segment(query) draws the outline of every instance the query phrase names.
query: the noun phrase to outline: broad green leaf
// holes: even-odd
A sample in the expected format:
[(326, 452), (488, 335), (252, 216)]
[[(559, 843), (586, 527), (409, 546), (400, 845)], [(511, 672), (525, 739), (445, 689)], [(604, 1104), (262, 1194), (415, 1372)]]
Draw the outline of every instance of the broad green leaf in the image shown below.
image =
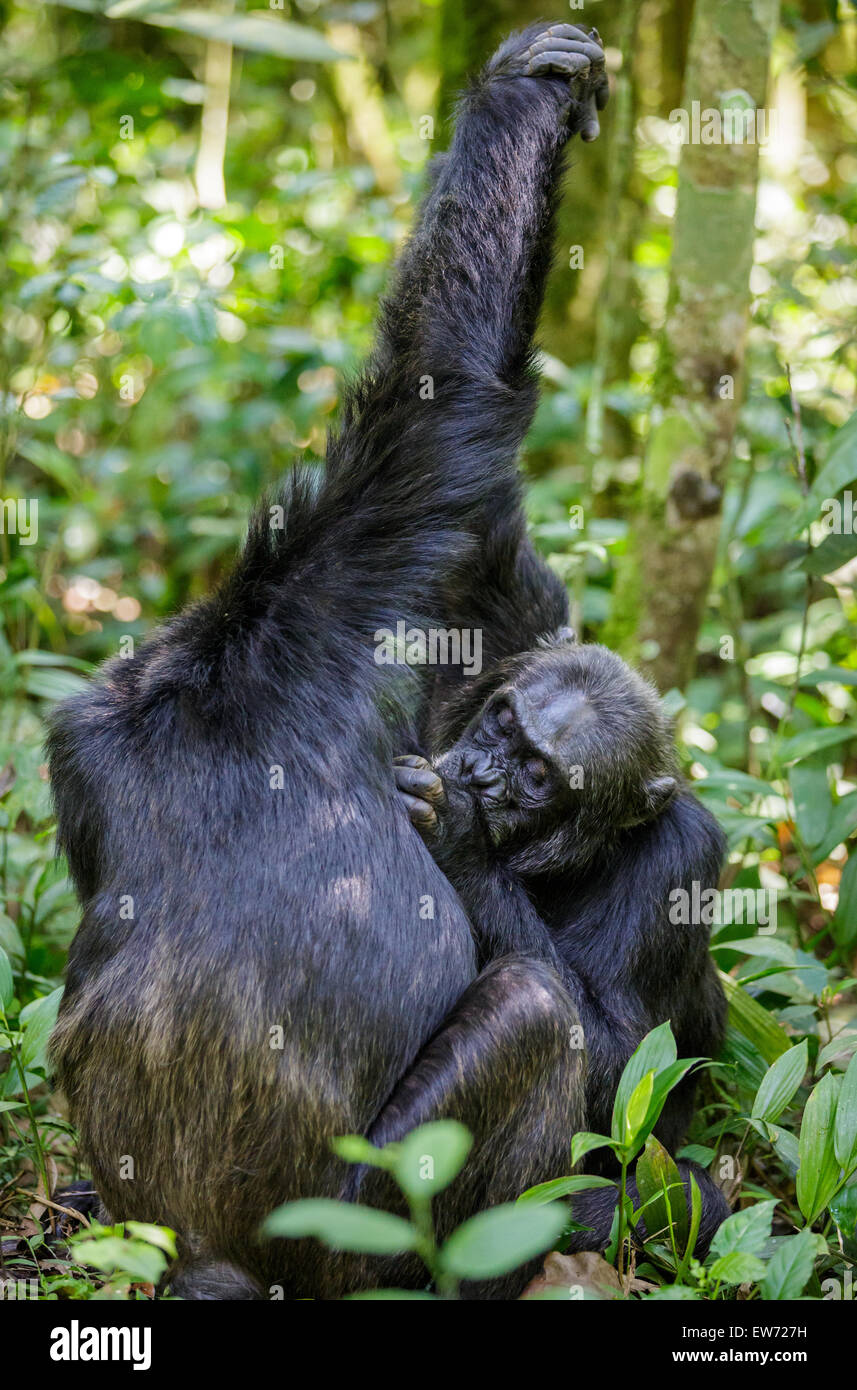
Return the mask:
[(799, 1140), (799, 1164), (796, 1186), (798, 1204), (808, 1224), (812, 1223), (825, 1208), (839, 1185), (839, 1166), (834, 1149), (835, 1122), (838, 1093), (838, 1079), (829, 1071), (812, 1091), (804, 1111)]
[(643, 1039), (627, 1062), (620, 1079), (614, 1103), (611, 1135), (616, 1142), (623, 1142), (626, 1115), (631, 1094), (648, 1071), (658, 1072), (676, 1061), (677, 1051), (670, 1025), (668, 1021), (649, 1032)]
[(49, 1038), (55, 1024), (63, 990), (59, 988), (50, 994), (31, 1003), (21, 1011), (20, 1022), (24, 1029), (24, 1036), (21, 1048), (21, 1059), (25, 1069), (48, 1068), (47, 1047)]
[(782, 1127), (763, 1120), (751, 1120), (751, 1124), (764, 1140), (771, 1144), (786, 1168), (792, 1175), (796, 1174), (799, 1164), (798, 1138), (788, 1130)]
[(817, 864), (826, 859), (837, 845), (844, 843), (857, 827), (857, 791), (849, 793), (833, 806), (825, 836), (812, 851), (813, 864)]
[[(301, 61), (331, 61), (348, 57), (335, 49), (315, 30), (308, 26), (298, 25), (261, 11), (250, 14), (229, 15), (210, 10), (196, 10), (186, 9), (170, 11), (169, 5), (163, 5), (158, 13), (146, 7), (133, 17), (143, 23), (193, 34), (202, 39), (230, 43), (237, 47)], [(98, 0), (49, 0), (50, 3), (88, 13), (101, 14), (106, 12)], [(125, 14), (121, 2), (114, 16), (118, 19)], [(112, 7), (105, 13), (112, 18)]]
[(478, 1279), (491, 1278), (509, 1271), (551, 1248), (565, 1228), (568, 1214), (566, 1208), (560, 1204), (542, 1206), (530, 1204), (522, 1206), (512, 1203), (489, 1209), (468, 1220), (452, 1234), (441, 1249), (440, 1254), (444, 1268), (458, 1278)]
[(641, 1130), (643, 1129), (652, 1099), (655, 1071), (649, 1071), (639, 1082), (629, 1098), (624, 1118), (622, 1141), (627, 1148), (633, 1147)]
[(730, 1024), (753, 1045), (768, 1064), (772, 1063), (792, 1046), (786, 1034), (770, 1013), (748, 994), (734, 978), (719, 970), (718, 977), (727, 997)]
[(771, 1234), (773, 1214), (778, 1198), (764, 1200), (728, 1217), (717, 1230), (711, 1244), (711, 1255), (716, 1258), (735, 1252), (757, 1255), (762, 1251)]
[(655, 1074), (651, 1098), (644, 1124), (637, 1130), (634, 1144), (635, 1150), (639, 1148), (658, 1120), (670, 1091), (681, 1081), (688, 1071), (704, 1059), (698, 1058), (680, 1059)]
[(699, 1144), (686, 1144), (678, 1151), (676, 1157), (694, 1162), (707, 1169), (716, 1156), (716, 1149), (707, 1145)]
[(799, 568), (813, 575), (828, 575), (847, 563), (857, 554), (857, 533), (831, 533), (818, 545), (813, 547), (800, 563)]
[(14, 983), (11, 963), (5, 950), (0, 946), (0, 1009), (5, 1013), (8, 1009), (14, 997)]
[(460, 1172), (472, 1148), (473, 1140), (469, 1131), (462, 1124), (448, 1119), (424, 1125), (411, 1132), (398, 1146), (393, 1166), (393, 1172), (402, 1190), (413, 1199), (428, 1198), (446, 1188)]
[(349, 1134), (336, 1137), (331, 1142), (331, 1150), (346, 1162), (365, 1165), (387, 1170), (392, 1167), (393, 1159), (392, 1153), (378, 1148), (372, 1144), (363, 1135)]
[(712, 1278), (731, 1285), (759, 1282), (765, 1272), (765, 1263), (755, 1255), (744, 1251), (735, 1250), (716, 1260), (711, 1266), (709, 1271)]
[(644, 1152), (637, 1161), (635, 1175), (639, 1194), (646, 1207), (644, 1217), (650, 1237), (670, 1242), (669, 1232), (672, 1227), (677, 1252), (680, 1256), (685, 1247), (688, 1234), (688, 1218), (686, 1198), (679, 1169), (667, 1151), (654, 1136), (650, 1135), (646, 1141)]
[(144, 1240), (162, 1250), (172, 1259), (177, 1258), (176, 1240), (175, 1233), (168, 1228), (152, 1224), (133, 1221), (126, 1221), (125, 1226), (127, 1233), (134, 1237)]
[(576, 1166), (587, 1153), (596, 1149), (607, 1146), (615, 1149), (614, 1141), (607, 1137), (590, 1132), (580, 1131), (573, 1136), (571, 1146), (571, 1155), (572, 1165)]
[(769, 1068), (757, 1092), (751, 1113), (754, 1119), (764, 1119), (772, 1123), (781, 1115), (797, 1092), (808, 1065), (807, 1050), (807, 1041), (803, 1040), (799, 1045), (792, 1047)]
[(837, 1160), (847, 1178), (857, 1166), (857, 1053), (851, 1059), (841, 1083), (836, 1111), (834, 1133), (834, 1151)]
[(857, 478), (857, 411), (836, 432), (828, 450), (825, 463), (818, 473), (807, 496), (800, 524), (805, 526), (818, 517), (825, 499), (834, 497)]
[(857, 739), (857, 732), (853, 726), (846, 723), (835, 728), (818, 728), (804, 731), (782, 742), (777, 749), (779, 761), (783, 764), (791, 763), (810, 756), (822, 749), (828, 749)]
[(288, 1203), (278, 1208), (267, 1217), (262, 1228), (265, 1235), (296, 1238), (314, 1236), (332, 1249), (364, 1252), (374, 1254), (395, 1254), (415, 1249), (417, 1232), (410, 1222), (387, 1212), (328, 1199), (318, 1198)]
[(850, 1239), (857, 1235), (857, 1182), (853, 1181), (849, 1184), (842, 1188), (829, 1202), (829, 1211), (845, 1239)]
[(164, 1252), (148, 1242), (111, 1235), (75, 1240), (72, 1243), (76, 1259), (83, 1265), (90, 1266), (111, 1274), (119, 1272), (132, 1276), (135, 1282), (157, 1284), (166, 1269), (168, 1261)]
[(760, 1286), (762, 1299), (776, 1301), (792, 1300), (799, 1297), (811, 1275), (819, 1238), (809, 1229), (805, 1229), (798, 1234), (784, 1239), (770, 1260)]
[(834, 936), (839, 946), (850, 947), (857, 939), (857, 848), (852, 848), (840, 878), (838, 903), (833, 921)]
[(821, 669), (803, 673), (800, 678), (799, 685), (803, 688), (813, 688), (825, 683), (832, 683), (853, 686), (857, 685), (857, 669), (848, 668), (839, 666), (830, 666)]
[(828, 779), (827, 762), (824, 758), (807, 760), (796, 765), (791, 772), (790, 783), (795, 809), (795, 818), (801, 838), (806, 845), (811, 847), (820, 843), (826, 834), (832, 813), (833, 805)]
[(526, 1190), (517, 1200), (518, 1204), (528, 1203), (541, 1204), (583, 1191), (598, 1188), (610, 1187), (614, 1188), (618, 1185), (615, 1180), (599, 1176), (582, 1174), (563, 1177), (540, 1184)]
[(726, 941), (717, 941), (712, 943), (711, 949), (716, 952), (731, 951), (758, 957), (769, 958), (787, 965), (795, 965), (797, 960), (795, 949), (788, 943), (772, 934), (763, 936)]

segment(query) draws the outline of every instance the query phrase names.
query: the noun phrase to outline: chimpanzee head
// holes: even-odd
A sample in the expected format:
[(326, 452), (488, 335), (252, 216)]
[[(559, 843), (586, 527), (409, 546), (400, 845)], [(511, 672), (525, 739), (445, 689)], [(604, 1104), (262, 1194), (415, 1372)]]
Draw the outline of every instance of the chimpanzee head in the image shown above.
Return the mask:
[(652, 819), (667, 805), (677, 788), (670, 733), (655, 690), (613, 653), (600, 645), (575, 646), (564, 636), (514, 660), (505, 667), (502, 682), (494, 689), (456, 744), (435, 761), (452, 806), (470, 804), (488, 839), (510, 866), (524, 873), (545, 872), (575, 864), (582, 866), (613, 832)]

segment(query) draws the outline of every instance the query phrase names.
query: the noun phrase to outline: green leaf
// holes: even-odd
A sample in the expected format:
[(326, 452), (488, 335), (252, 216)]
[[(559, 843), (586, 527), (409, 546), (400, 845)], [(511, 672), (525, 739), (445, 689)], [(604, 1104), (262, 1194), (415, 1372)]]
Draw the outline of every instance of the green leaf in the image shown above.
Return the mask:
[(334, 1153), (348, 1163), (363, 1164), (381, 1169), (391, 1169), (394, 1157), (391, 1152), (380, 1149), (373, 1145), (363, 1136), (355, 1134), (347, 1134), (332, 1139), (330, 1147)]
[(840, 534), (834, 533), (828, 534), (820, 544), (813, 547), (800, 563), (799, 568), (813, 575), (826, 575), (835, 571), (852, 559), (857, 552), (857, 534), (844, 532)]
[(166, 1269), (168, 1261), (166, 1255), (152, 1244), (141, 1240), (126, 1239), (118, 1235), (99, 1236), (72, 1240), (75, 1257), (80, 1263), (111, 1274), (119, 1272), (129, 1275), (137, 1282), (157, 1284)]
[(8, 1009), (14, 997), (14, 983), (11, 963), (5, 950), (0, 946), (0, 1008), (5, 1013)]
[(576, 1166), (583, 1157), (588, 1153), (599, 1148), (607, 1146), (615, 1150), (616, 1146), (609, 1137), (590, 1132), (580, 1131), (573, 1136), (571, 1146), (571, 1155), (572, 1165)]
[(818, 1241), (811, 1229), (805, 1229), (798, 1234), (784, 1239), (772, 1256), (760, 1285), (762, 1299), (777, 1301), (796, 1299), (800, 1296), (812, 1272)]
[(511, 1203), (489, 1209), (468, 1220), (452, 1234), (442, 1248), (440, 1254), (444, 1269), (459, 1278), (478, 1279), (491, 1278), (509, 1271), (551, 1248), (565, 1228), (568, 1214), (564, 1206), (557, 1204), (543, 1206), (528, 1204), (521, 1206)]
[(753, 1119), (764, 1119), (772, 1123), (781, 1115), (797, 1092), (808, 1065), (808, 1045), (806, 1039), (797, 1046), (793, 1046), (770, 1067), (757, 1091), (751, 1114)]
[(717, 1230), (711, 1244), (711, 1254), (715, 1257), (722, 1257), (734, 1252), (749, 1254), (760, 1254), (770, 1237), (774, 1210), (778, 1198), (764, 1200), (728, 1217)]
[(812, 1091), (804, 1111), (799, 1140), (799, 1164), (796, 1186), (798, 1204), (808, 1224), (812, 1223), (826, 1207), (830, 1199), (840, 1184), (839, 1167), (834, 1148), (835, 1121), (838, 1095), (838, 1080), (828, 1071)]
[(776, 750), (780, 763), (786, 764), (806, 758), (822, 749), (827, 749), (857, 739), (857, 732), (853, 726), (846, 723), (833, 728), (818, 728), (805, 731), (783, 741)]
[(334, 61), (349, 57), (333, 48), (316, 30), (260, 13), (228, 16), (212, 10), (180, 10), (174, 13), (148, 13), (141, 17), (146, 24), (193, 34), (208, 41), (214, 40), (231, 44), (240, 48), (300, 61)]
[(680, 1254), (686, 1246), (688, 1231), (688, 1216), (686, 1199), (680, 1173), (675, 1163), (667, 1151), (654, 1136), (650, 1135), (646, 1141), (644, 1152), (637, 1161), (635, 1173), (639, 1194), (646, 1207), (644, 1217), (650, 1237), (669, 1241), (669, 1231), (672, 1226), (676, 1249)]
[(643, 1039), (627, 1062), (620, 1079), (614, 1103), (611, 1131), (611, 1135), (615, 1142), (623, 1143), (629, 1101), (635, 1089), (646, 1074), (651, 1071), (658, 1072), (676, 1061), (677, 1051), (670, 1025), (668, 1021), (649, 1032)]
[(801, 528), (818, 517), (825, 499), (834, 497), (850, 483), (857, 480), (857, 411), (839, 429), (834, 436), (828, 451), (826, 462), (817, 475), (807, 496), (801, 519)]
[(710, 1268), (710, 1275), (715, 1279), (731, 1285), (758, 1282), (766, 1271), (765, 1263), (754, 1254), (736, 1250), (714, 1261)]
[(857, 1182), (853, 1181), (848, 1185), (842, 1188), (829, 1202), (829, 1211), (842, 1235), (846, 1239), (850, 1239), (857, 1235)]
[(833, 806), (827, 772), (827, 760), (823, 758), (804, 761), (796, 765), (791, 771), (790, 784), (795, 807), (795, 818), (801, 838), (806, 845), (811, 847), (820, 843), (826, 834), (831, 817)]
[[(324, 61), (341, 60), (350, 56), (335, 49), (314, 29), (259, 12), (241, 15), (228, 15), (208, 10), (178, 10), (171, 13), (169, 4), (164, 4), (157, 13), (147, 7), (129, 17), (154, 26), (186, 32), (207, 40), (217, 40), (245, 49), (303, 61)], [(53, 4), (92, 14), (102, 14), (119, 19), (125, 15), (126, 6), (122, 3), (104, 10), (98, 0), (48, 0)]]
[(857, 941), (857, 849), (853, 849), (849, 856), (840, 878), (838, 902), (833, 921), (834, 936), (838, 944), (847, 948)]
[(21, 1060), (26, 1071), (36, 1068), (48, 1069), (47, 1047), (49, 1038), (55, 1024), (64, 989), (58, 988), (50, 994), (31, 1003), (21, 1011), (20, 1022), (24, 1030), (24, 1035), (21, 1047)]
[(320, 1198), (295, 1201), (279, 1207), (266, 1218), (262, 1228), (265, 1235), (296, 1238), (314, 1236), (332, 1249), (355, 1251), (374, 1254), (395, 1254), (415, 1249), (418, 1234), (411, 1223), (393, 1214), (344, 1202)]
[(624, 1118), (622, 1142), (626, 1148), (632, 1148), (644, 1126), (652, 1099), (655, 1073), (652, 1069), (640, 1080), (629, 1098)]
[(857, 1053), (851, 1059), (841, 1083), (836, 1111), (834, 1134), (834, 1154), (847, 1179), (857, 1166)]
[(857, 790), (847, 794), (832, 806), (827, 828), (824, 837), (812, 850), (812, 860), (815, 865), (826, 859), (837, 845), (844, 843), (857, 827)]
[(176, 1240), (175, 1233), (168, 1228), (148, 1223), (133, 1221), (127, 1221), (125, 1224), (126, 1230), (130, 1235), (153, 1245), (162, 1250), (172, 1259), (177, 1258)]
[(393, 1172), (402, 1190), (412, 1199), (428, 1198), (448, 1187), (464, 1166), (473, 1144), (473, 1137), (463, 1124), (448, 1119), (424, 1125), (414, 1130), (399, 1144), (393, 1167)]
[(530, 1203), (541, 1204), (585, 1190), (609, 1187), (614, 1189), (617, 1185), (615, 1180), (599, 1176), (582, 1174), (563, 1177), (540, 1184), (528, 1189), (518, 1197), (517, 1204)]
[(753, 1045), (769, 1065), (792, 1047), (786, 1034), (770, 1013), (748, 994), (734, 978), (719, 970), (718, 977), (727, 998), (730, 1024)]
[(724, 941), (718, 940), (711, 945), (712, 951), (731, 951), (758, 957), (769, 958), (790, 966), (795, 965), (797, 960), (795, 949), (790, 944), (772, 934), (758, 937)]

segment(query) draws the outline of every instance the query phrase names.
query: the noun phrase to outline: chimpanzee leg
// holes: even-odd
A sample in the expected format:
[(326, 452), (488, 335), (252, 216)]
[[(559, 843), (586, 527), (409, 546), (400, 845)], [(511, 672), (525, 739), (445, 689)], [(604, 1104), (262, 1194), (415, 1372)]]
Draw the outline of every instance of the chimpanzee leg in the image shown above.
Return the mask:
[[(474, 981), (395, 1089), (367, 1135), (378, 1146), (400, 1139), (416, 1126), (437, 1119), (457, 1119), (474, 1134), (474, 1148), (462, 1173), (432, 1204), (438, 1237), (445, 1238), (456, 1225), (488, 1206), (513, 1200), (529, 1186), (569, 1172), (571, 1136), (583, 1126), (584, 1053), (575, 1045), (576, 1011), (556, 974), (544, 963), (519, 956), (508, 956), (491, 964)], [(362, 1203), (389, 1207), (398, 1203), (388, 1178), (376, 1170), (359, 1169), (352, 1172), (347, 1196)], [(466, 1296), (499, 1299), (516, 1297), (539, 1266), (540, 1257), (510, 1275), (465, 1289)], [(377, 1261), (366, 1271), (375, 1284), (415, 1283), (414, 1265), (397, 1261), (382, 1270)]]

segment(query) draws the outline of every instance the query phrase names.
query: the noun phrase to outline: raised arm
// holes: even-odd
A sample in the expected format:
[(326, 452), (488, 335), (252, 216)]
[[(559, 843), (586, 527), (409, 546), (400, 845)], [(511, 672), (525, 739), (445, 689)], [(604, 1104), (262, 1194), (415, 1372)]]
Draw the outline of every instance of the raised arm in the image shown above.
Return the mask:
[(531, 341), (549, 257), (550, 228), (563, 147), (574, 130), (592, 139), (597, 130), (596, 109), (607, 97), (600, 43), (572, 25), (537, 26), (506, 41), (462, 102), (450, 152), (443, 158), (381, 312), (377, 343), (363, 373), (345, 396), (340, 429), (329, 440), (326, 476), (319, 491), (284, 498), (285, 523), (280, 535), (266, 536), (264, 516), (251, 537), (251, 555), (262, 578), (286, 574), (334, 603), (347, 602), (352, 622), (438, 613), (446, 581), (482, 540), (484, 507), (493, 494), (506, 514), (517, 496), (516, 455), (535, 406), (535, 384), (530, 362)]

